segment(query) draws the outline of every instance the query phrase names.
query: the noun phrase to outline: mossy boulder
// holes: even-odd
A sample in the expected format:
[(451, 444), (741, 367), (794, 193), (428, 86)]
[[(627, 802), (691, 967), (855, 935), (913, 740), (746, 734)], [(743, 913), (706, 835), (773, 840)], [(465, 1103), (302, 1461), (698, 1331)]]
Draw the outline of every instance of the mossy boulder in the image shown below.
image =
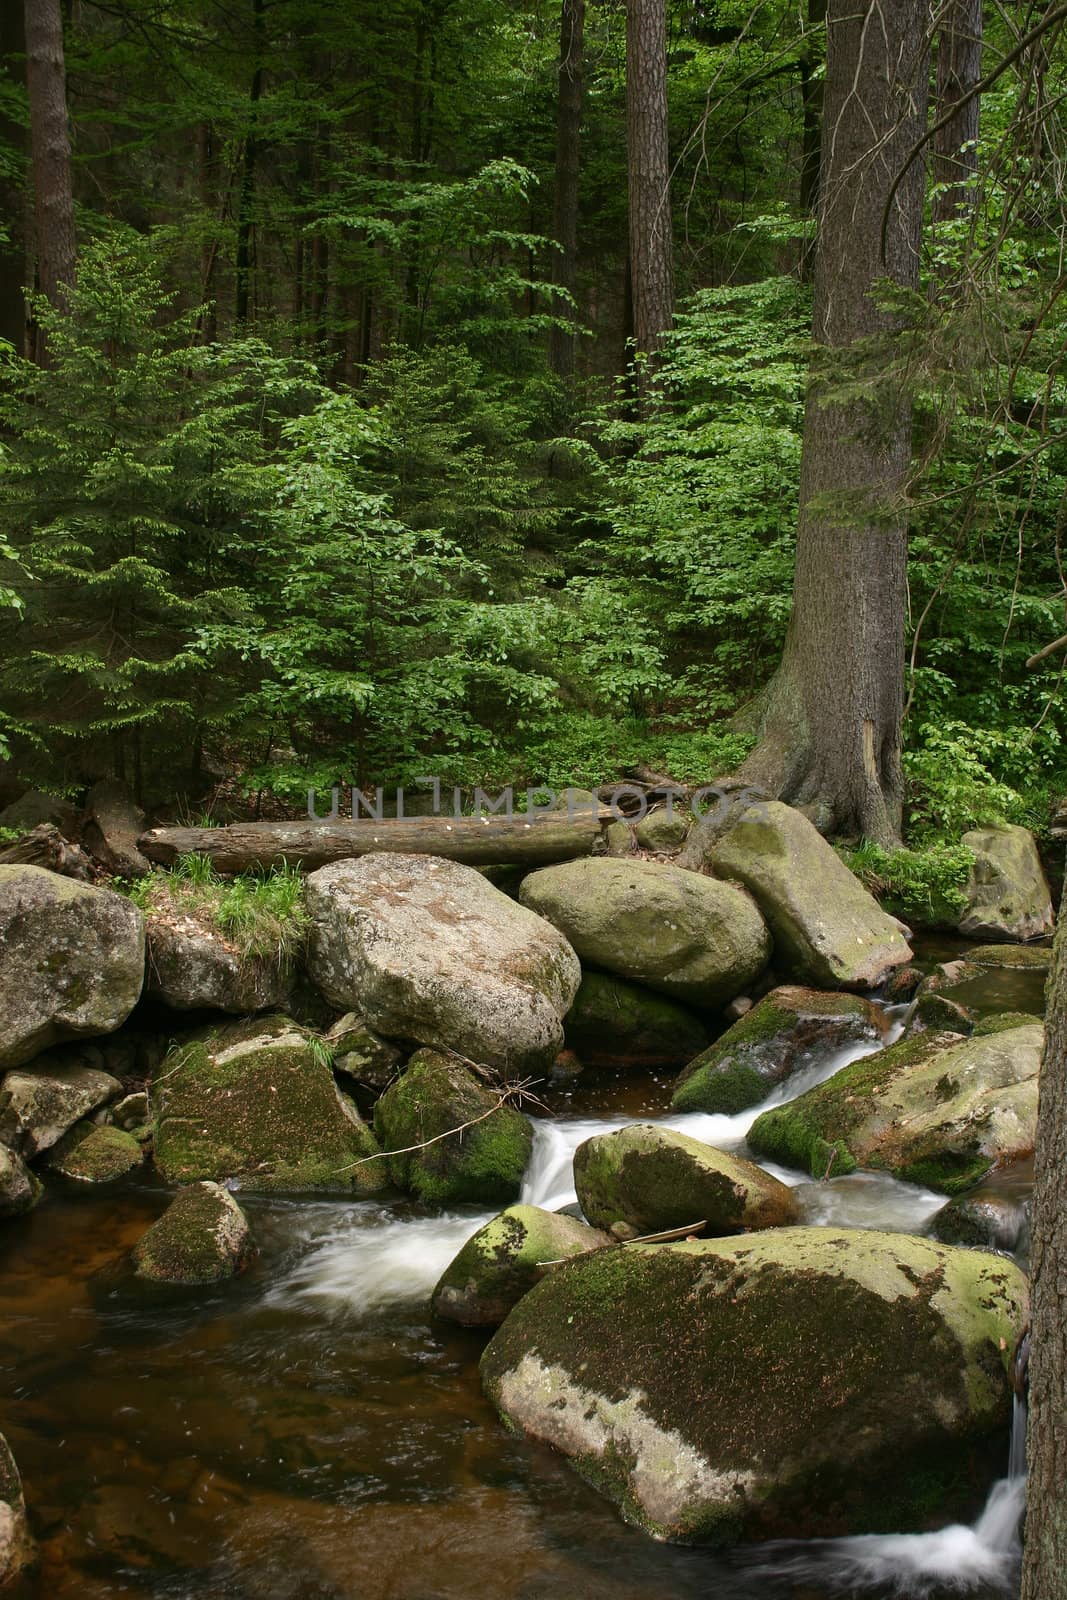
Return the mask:
[(975, 1030), (973, 1014), (963, 1005), (932, 988), (922, 987), (917, 995), (907, 1015), (905, 1029), (907, 1035), (928, 1030), (957, 1032), (965, 1036)]
[(38, 1179), (17, 1153), (0, 1144), (0, 1220), (21, 1216), (33, 1208), (38, 1202), (43, 1192), (42, 1187)]
[(1008, 1195), (991, 1186), (981, 1185), (951, 1201), (934, 1216), (929, 1225), (930, 1236), (942, 1242), (964, 1246), (1013, 1252), (1017, 1251), (1026, 1236), (1028, 1228), (1028, 1213), (1026, 1201)]
[(703, 1020), (688, 1008), (648, 988), (605, 973), (586, 970), (564, 1025), (567, 1044), (587, 1066), (651, 1071), (676, 1068), (703, 1050), (708, 1042), (708, 1030)]
[(658, 808), (651, 811), (633, 826), (637, 843), (641, 849), (658, 853), (674, 853), (681, 849), (686, 841), (692, 822), (691, 817), (674, 809)]
[(476, 869), (430, 856), (375, 854), (322, 868), (307, 879), (307, 906), (312, 923), (307, 971), (332, 1004), (358, 1010), (372, 1029), (386, 1037), (451, 1051), (500, 1070), (522, 1072), (547, 1068), (563, 1044), (563, 1019), (577, 991), (581, 967), (565, 938), (495, 887)]
[(1027, 971), (1046, 972), (1051, 968), (1052, 945), (1027, 946), (1014, 944), (991, 943), (975, 946), (968, 951), (967, 963), (978, 968), (1001, 968)]
[(520, 1301), (484, 1351), (480, 1369), (486, 1393), (509, 1428), (555, 1447), (630, 1520), (660, 1539), (706, 1542), (904, 1530), (973, 1513), (1002, 1457), (1012, 1403), (1005, 1366), (1027, 1318), (1026, 1280), (1010, 1260), (898, 1234), (823, 1228), (787, 1228), (739, 1239), (625, 1247), (591, 1254), (557, 1268)]
[(213, 1182), (198, 1182), (183, 1189), (137, 1243), (131, 1255), (135, 1275), (150, 1282), (180, 1285), (206, 1285), (224, 1281), (242, 1272), (256, 1255), (248, 1222), (238, 1203), (225, 1188)]
[(738, 994), (765, 968), (770, 955), (770, 936), (754, 903), (744, 890), (665, 863), (594, 856), (544, 868), (527, 876), (520, 890), (521, 901), (560, 930), (586, 964), (645, 985), (691, 1005), (717, 1009)]
[(1023, 1157), (1034, 1149), (1043, 1028), (1032, 1022), (996, 1033), (963, 1039), (951, 1032), (922, 1032), (842, 1069), (834, 1077), (787, 1104), (764, 1112), (749, 1131), (748, 1142), (758, 1154), (807, 1171), (812, 1177), (839, 1176), (860, 1167), (881, 1170), (947, 1194), (957, 1194), (977, 1183), (995, 1165)]
[(34, 1561), (37, 1554), (29, 1531), (20, 1475), (6, 1440), (0, 1434), (0, 1589), (12, 1584)]
[(384, 1150), (391, 1152), (388, 1162), (391, 1181), (424, 1202), (441, 1206), (466, 1202), (484, 1204), (505, 1203), (518, 1197), (534, 1136), (528, 1119), (509, 1105), (499, 1105), (499, 1095), (484, 1086), (456, 1059), (426, 1049), (413, 1055), (402, 1075), (377, 1102), (374, 1115), (375, 1128)]
[(577, 1147), (574, 1158), (575, 1189), (583, 1212), (592, 1225), (625, 1239), (705, 1222), (708, 1236), (785, 1226), (799, 1219), (793, 1190), (754, 1164), (710, 1146), (683, 1133), (654, 1124), (632, 1124), (610, 1134), (596, 1135)]
[(230, 1025), (180, 1044), (165, 1057), (151, 1087), (151, 1108), (156, 1121), (154, 1160), (164, 1179), (174, 1184), (235, 1179), (249, 1191), (324, 1191), (369, 1195), (386, 1185), (385, 1161), (374, 1159), (379, 1147), (351, 1101), (339, 1091), (325, 1056), (293, 1022), (281, 1016)]
[(822, 1057), (849, 1043), (877, 1039), (887, 1030), (883, 1015), (863, 997), (839, 992), (826, 992), (786, 985), (773, 990), (727, 1030), (718, 1040), (688, 1063), (675, 1086), (671, 1102), (675, 1110), (734, 1114), (763, 1101), (775, 1086)]
[(29, 865), (0, 865), (0, 943), (5, 955), (0, 967), (0, 1014), (5, 1019), (0, 1044), (0, 1069), (19, 1066), (56, 1043), (113, 1032), (126, 1020), (140, 996), (144, 979), (145, 951), (142, 913), (126, 897)]
[(393, 1044), (379, 1036), (358, 1013), (350, 1012), (339, 1019), (326, 1032), (325, 1041), (332, 1053), (334, 1070), (352, 1078), (372, 1089), (383, 1090), (397, 1074), (403, 1061), (403, 1052)]
[(291, 966), (271, 955), (245, 953), (218, 928), (191, 914), (187, 908), (168, 901), (164, 907), (150, 910), (146, 922), (148, 961), (147, 991), (178, 1011), (208, 1009), (238, 1015), (285, 1008), (295, 983)]
[(1002, 825), (974, 830), (963, 835), (962, 843), (974, 854), (975, 862), (964, 890), (968, 904), (958, 923), (959, 932), (970, 938), (1021, 941), (1048, 936), (1054, 931), (1055, 921), (1050, 891), (1033, 835), (1022, 826)]
[(886, 913), (806, 817), (794, 808), (777, 801), (765, 801), (747, 807), (711, 851), (710, 866), (716, 876), (739, 882), (753, 895), (773, 934), (776, 963), (798, 981), (824, 988), (871, 989), (884, 982), (896, 969), (910, 961), (912, 953), (899, 923)]
[(470, 1238), (446, 1269), (433, 1292), (432, 1309), (436, 1316), (468, 1326), (498, 1326), (527, 1291), (560, 1261), (612, 1244), (614, 1240), (577, 1219), (528, 1205), (515, 1205), (500, 1213)]
[(115, 1126), (84, 1121), (77, 1124), (47, 1153), (46, 1165), (50, 1171), (72, 1183), (88, 1186), (105, 1185), (122, 1179), (138, 1168), (144, 1160), (144, 1150), (133, 1135)]
[(84, 1064), (76, 1057), (48, 1054), (38, 1058), (32, 1066), (7, 1073), (0, 1082), (0, 1141), (19, 1151), (28, 1160), (51, 1148), (79, 1121), (121, 1094), (121, 1083), (109, 1074)]

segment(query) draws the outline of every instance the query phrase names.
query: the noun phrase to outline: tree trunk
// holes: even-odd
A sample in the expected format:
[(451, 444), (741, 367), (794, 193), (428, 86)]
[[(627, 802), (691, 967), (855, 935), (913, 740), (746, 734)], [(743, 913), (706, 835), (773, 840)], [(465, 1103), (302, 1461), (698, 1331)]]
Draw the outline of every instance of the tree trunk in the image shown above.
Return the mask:
[[(26, 329), (26, 309), (24, 291), (27, 279), (24, 219), (25, 215), (24, 194), (21, 172), (13, 171), (0, 177), (0, 202), (3, 218), (0, 232), (7, 232), (0, 240), (0, 337), (8, 341), (20, 355), (25, 353)], [(0, 8), (0, 66), (8, 85), (11, 98), (7, 102), (12, 108), (17, 103), (15, 96), (22, 82), (25, 45), (23, 8), (15, 4)], [(14, 115), (1, 115), (0, 135), (11, 147), (21, 168), (26, 141), (23, 125)]]
[(667, 29), (665, 0), (627, 0), (627, 134), (630, 260), (635, 342), (639, 363), (638, 389), (646, 394), (663, 335), (671, 327), (674, 305), (673, 240), (671, 208), (667, 100)]
[(793, 610), (781, 666), (759, 705), (761, 742), (741, 771), (783, 799), (808, 806), (822, 830), (864, 835), (885, 845), (900, 838), (902, 785), (900, 758), (906, 605), (906, 518), (900, 504), (910, 463), (911, 409), (883, 378), (868, 379), (868, 397), (826, 403), (834, 387), (817, 380), (833, 351), (840, 362), (858, 341), (889, 335), (897, 324), (870, 296), (880, 278), (917, 289), (923, 205), (923, 167), (914, 162), (896, 193), (889, 216), (883, 262), (881, 246), (883, 215), (891, 187), (926, 125), (928, 67), (925, 50), (932, 0), (899, 0), (891, 6), (829, 0), (828, 51), (815, 282), (814, 338), (818, 347), (805, 410)]
[(264, 0), (253, 0), (253, 28), (256, 44), (257, 58), (250, 89), (249, 123), (242, 160), (236, 235), (235, 280), (235, 321), (238, 328), (244, 328), (249, 320), (251, 305), (251, 286), (253, 263), (255, 179), (258, 146), (257, 129), (264, 76), (263, 54)]
[[(577, 272), (580, 142), (584, 87), (584, 32), (585, 0), (562, 0), (557, 125), (555, 215), (555, 236), (560, 248), (556, 266), (556, 283), (574, 297), (577, 285)], [(556, 327), (552, 333), (552, 365), (558, 376), (565, 378), (571, 376), (575, 368), (575, 335)], [(569, 317), (573, 315), (573, 308), (556, 306)]]
[(823, 97), (823, 79), (820, 69), (824, 52), (819, 35), (825, 24), (827, 0), (809, 0), (804, 44), (799, 59), (802, 107), (802, 145), (799, 200), (802, 209), (812, 215), (816, 212), (818, 203)]
[(1028, 1484), (1021, 1600), (1067, 1600), (1067, 1276), (1067, 1205), (1064, 1201), (1064, 1176), (1067, 1171), (1067, 896), (1061, 906), (1053, 966), (1049, 982), (1045, 1049), (1041, 1078), (1034, 1190), (1031, 1213), (1031, 1283), (1032, 1327), (1029, 1371)]
[[(66, 309), (65, 287), (74, 283), (76, 261), (71, 156), (68, 122), (63, 31), (60, 0), (25, 0), (26, 73), (29, 102), (36, 247), (36, 276), (39, 289), (56, 309)], [(42, 335), (38, 331), (36, 357), (43, 366), (48, 361)]]
[[(977, 85), (981, 78), (982, 39), (983, 33), (982, 0), (950, 0), (942, 14), (938, 36), (936, 88), (936, 119), (940, 120)], [(968, 201), (968, 182), (977, 172), (977, 141), (979, 130), (980, 97), (975, 94), (933, 138), (933, 181), (943, 189), (934, 195), (932, 211), (935, 224), (958, 215)]]
[(474, 865), (551, 863), (589, 854), (604, 822), (613, 820), (616, 814), (605, 806), (578, 811), (572, 819), (565, 814), (539, 814), (536, 819), (470, 816), (348, 821), (344, 820), (244, 823), (215, 828), (156, 828), (138, 838), (138, 847), (148, 859), (169, 865), (184, 854), (204, 854), (220, 872), (237, 873), (252, 867), (270, 867), (284, 862), (301, 864), (310, 870), (330, 862), (380, 852), (428, 854)]

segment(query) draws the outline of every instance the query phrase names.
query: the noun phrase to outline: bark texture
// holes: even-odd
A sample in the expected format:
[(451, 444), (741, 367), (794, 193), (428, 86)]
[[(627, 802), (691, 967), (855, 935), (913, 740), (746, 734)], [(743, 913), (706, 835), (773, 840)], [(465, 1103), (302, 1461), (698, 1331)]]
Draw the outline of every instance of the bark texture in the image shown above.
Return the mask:
[(917, 290), (923, 206), (923, 168), (914, 162), (890, 209), (882, 260), (882, 219), (891, 186), (926, 125), (930, 0), (897, 0), (857, 5), (851, 0), (828, 0), (828, 48), (814, 289), (814, 339), (827, 353), (815, 359), (805, 410), (793, 610), (781, 666), (759, 707), (761, 740), (742, 773), (784, 799), (807, 807), (822, 830), (862, 834), (886, 845), (899, 837), (902, 781), (900, 759), (906, 604), (906, 518), (901, 505), (912, 450), (910, 408), (885, 379), (883, 352), (866, 369), (858, 397), (828, 402), (842, 382), (826, 357), (892, 332), (895, 320), (872, 299), (872, 289), (883, 278)]
[[(573, 297), (577, 287), (578, 222), (580, 161), (580, 141), (584, 88), (584, 36), (585, 0), (562, 0), (557, 121), (555, 216), (555, 236), (560, 248), (555, 281)], [(563, 378), (573, 374), (575, 366), (575, 335), (557, 327), (552, 334), (552, 358), (554, 371)]]
[[(37, 284), (51, 304), (62, 310), (65, 306), (64, 286), (74, 283), (76, 259), (73, 196), (61, 0), (25, 0), (26, 73), (29, 103), (34, 209)], [(37, 359), (44, 362), (47, 354), (38, 334)]]
[(627, 0), (627, 131), (630, 270), (635, 346), (642, 361), (639, 387), (647, 386), (650, 366), (674, 315), (673, 237), (670, 196), (670, 172), (667, 101), (667, 29), (665, 0)]
[(937, 46), (936, 116), (938, 121), (958, 104), (959, 109), (933, 139), (933, 177), (935, 184), (947, 186), (933, 197), (933, 219), (936, 223), (956, 216), (967, 203), (967, 182), (977, 172), (977, 140), (979, 131), (980, 97), (976, 94), (961, 104), (981, 79), (982, 37), (983, 33), (982, 0), (950, 0), (942, 13)]
[[(26, 319), (24, 288), (27, 280), (24, 208), (19, 173), (14, 169), (0, 175), (0, 337), (10, 342), (20, 355), (25, 353)], [(25, 37), (23, 9), (18, 3), (0, 7), (0, 70), (4, 75), (9, 96), (2, 104), (15, 106), (17, 90), (21, 86), (24, 70)], [(25, 130), (17, 116), (0, 112), (0, 136), (11, 148), (19, 166), (26, 152)]]
[(1067, 1180), (1067, 899), (1061, 907), (1053, 966), (1049, 982), (1045, 1049), (1041, 1079), (1034, 1190), (1031, 1215), (1031, 1293), (1032, 1317), (1027, 1503), (1021, 1600), (1067, 1600), (1067, 1206), (1064, 1187)]

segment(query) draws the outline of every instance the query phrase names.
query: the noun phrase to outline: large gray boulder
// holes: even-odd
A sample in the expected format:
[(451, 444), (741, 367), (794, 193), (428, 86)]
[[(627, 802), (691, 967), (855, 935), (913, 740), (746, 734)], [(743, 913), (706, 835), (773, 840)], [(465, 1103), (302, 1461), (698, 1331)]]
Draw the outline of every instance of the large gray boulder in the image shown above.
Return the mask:
[(505, 1072), (519, 1073), (546, 1068), (563, 1045), (563, 1020), (581, 980), (579, 962), (566, 940), (544, 921), (503, 894), (471, 867), (433, 857), (382, 853), (325, 867), (308, 877), (306, 895), (311, 924), (308, 973), (333, 1005), (359, 1011), (376, 1033), (452, 1052)]
[(822, 988), (871, 989), (912, 958), (900, 924), (883, 910), (806, 817), (782, 802), (766, 801), (749, 806), (711, 851), (710, 865), (715, 875), (741, 883), (754, 896), (774, 936), (776, 962), (795, 979)]
[(752, 899), (740, 888), (664, 863), (597, 856), (543, 868), (524, 878), (519, 900), (559, 929), (585, 963), (640, 983), (687, 1003), (709, 1008), (719, 1008), (740, 993), (766, 966), (771, 949), (768, 931)]
[(1012, 1025), (965, 1039), (952, 1032), (923, 1031), (841, 1070), (835, 1076), (783, 1106), (764, 1112), (747, 1134), (755, 1152), (822, 1178), (832, 1171), (836, 1177), (858, 1168), (886, 1170), (898, 1177), (950, 1195), (970, 1188), (995, 1166), (1023, 1158), (1033, 1151), (1036, 1136), (1039, 1074), (1043, 1044), (1042, 1024), (1009, 1019)]
[(675, 1087), (671, 1103), (675, 1110), (735, 1114), (762, 1101), (782, 1081), (846, 1044), (877, 1039), (886, 1032), (887, 1023), (882, 1014), (863, 997), (841, 992), (826, 992), (785, 985), (770, 992), (708, 1048), (688, 1062)]
[(648, 1071), (679, 1068), (707, 1047), (710, 1033), (702, 1018), (685, 1006), (641, 985), (631, 983), (614, 975), (585, 970), (575, 1000), (565, 1020), (566, 1042), (585, 1066)]
[(29, 1532), (20, 1476), (6, 1440), (0, 1435), (0, 1589), (10, 1584), (35, 1560), (35, 1548)]
[(623, 1246), (558, 1266), (520, 1301), (488, 1345), (480, 1365), (485, 1392), (510, 1428), (559, 1449), (629, 1519), (659, 1538), (705, 1542), (903, 1530), (957, 1517), (984, 1491), (1002, 1458), (1012, 1406), (1006, 1366), (1027, 1318), (1027, 1282), (1011, 1260), (899, 1234), (820, 1228), (786, 1228), (738, 1239)]
[(752, 1163), (677, 1131), (654, 1124), (632, 1124), (610, 1134), (596, 1135), (578, 1146), (574, 1158), (575, 1186), (581, 1209), (592, 1225), (625, 1239), (704, 1223), (707, 1235), (722, 1235), (785, 1226), (800, 1220), (793, 1190)]
[(446, 1269), (433, 1292), (432, 1309), (436, 1316), (468, 1326), (498, 1326), (522, 1297), (551, 1269), (562, 1261), (615, 1243), (609, 1236), (572, 1217), (521, 1204), (512, 1206), (484, 1225), (470, 1238)]
[(958, 924), (960, 933), (975, 939), (1024, 941), (1052, 934), (1055, 923), (1050, 891), (1033, 835), (1021, 826), (991, 826), (966, 833), (961, 841), (976, 857), (965, 891), (968, 905)]
[(180, 1285), (208, 1285), (226, 1280), (242, 1271), (253, 1259), (255, 1252), (247, 1219), (233, 1196), (219, 1184), (204, 1181), (190, 1185), (178, 1194), (161, 1217), (147, 1230), (133, 1250), (132, 1261), (136, 1276), (151, 1282)]
[(141, 995), (145, 967), (143, 918), (139, 909), (124, 896), (87, 885), (34, 866), (0, 866), (0, 1069), (20, 1065), (55, 1043), (114, 1031), (126, 1020)]
[(151, 1088), (151, 1110), (157, 1122), (153, 1157), (164, 1179), (173, 1183), (235, 1179), (248, 1191), (330, 1191), (361, 1195), (377, 1192), (388, 1180), (376, 1141), (351, 1101), (338, 1090), (327, 1060), (305, 1032), (287, 1018), (276, 1017), (229, 1025), (176, 1046), (165, 1058)]
[(17, 1150), (27, 1159), (32, 1159), (52, 1147), (78, 1122), (119, 1095), (123, 1085), (109, 1074), (73, 1060), (49, 1054), (38, 1058), (31, 1066), (7, 1073), (0, 1082), (0, 1142)]
[(219, 930), (206, 927), (176, 906), (163, 911), (150, 909), (146, 924), (148, 959), (147, 991), (177, 1011), (208, 1009), (239, 1015), (286, 1007), (293, 990), (294, 975), (290, 965), (271, 956), (245, 954)]

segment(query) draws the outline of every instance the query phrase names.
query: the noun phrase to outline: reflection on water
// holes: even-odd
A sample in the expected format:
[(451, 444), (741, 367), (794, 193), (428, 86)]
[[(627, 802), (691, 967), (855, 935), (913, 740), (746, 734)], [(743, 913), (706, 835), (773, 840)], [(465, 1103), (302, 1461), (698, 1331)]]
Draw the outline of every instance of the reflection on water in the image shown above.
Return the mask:
[[(168, 1201), (165, 1191), (141, 1184), (120, 1195), (55, 1199), (0, 1236), (0, 1421), (23, 1471), (43, 1563), (17, 1600), (105, 1600), (124, 1595), (170, 1600), (542, 1600), (570, 1595), (590, 1600), (825, 1600), (840, 1594), (948, 1593), (964, 1577), (975, 1597), (1002, 1593), (1014, 1580), (1018, 1485), (996, 1492), (977, 1526), (912, 1537), (766, 1547), (724, 1555), (657, 1545), (630, 1527), (552, 1451), (508, 1436), (481, 1394), (476, 1366), (485, 1336), (430, 1321), (426, 1303), (438, 1275), (485, 1214), (425, 1215), (408, 1203), (302, 1201), (244, 1197), (262, 1253), (251, 1272), (235, 1284), (180, 1297), (145, 1290), (120, 1269), (127, 1250)], [(552, 1207), (573, 1199), (571, 1156), (581, 1139), (631, 1119), (665, 1116), (669, 1091), (653, 1079), (630, 1079), (621, 1100), (569, 1098), (570, 1117), (538, 1123), (523, 1199)], [(881, 1175), (855, 1175), (816, 1186), (791, 1173), (804, 1214), (813, 1222), (918, 1229), (942, 1200)], [(735, 1117), (667, 1116), (670, 1125), (741, 1151), (754, 1111)], [(815, 1068), (821, 1077), (868, 1048), (860, 1045)]]

